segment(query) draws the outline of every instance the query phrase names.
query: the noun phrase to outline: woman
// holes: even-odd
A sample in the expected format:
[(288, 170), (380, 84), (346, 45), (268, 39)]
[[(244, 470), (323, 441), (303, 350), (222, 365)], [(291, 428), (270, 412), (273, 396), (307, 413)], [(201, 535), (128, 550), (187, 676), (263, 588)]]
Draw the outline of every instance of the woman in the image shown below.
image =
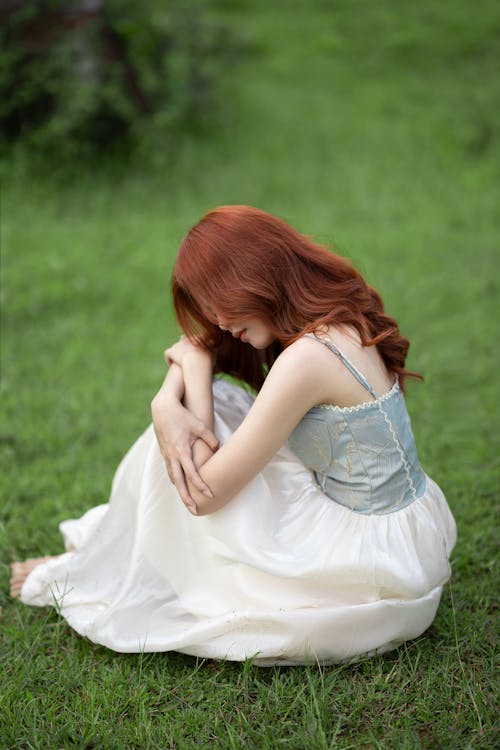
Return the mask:
[[(385, 314), (380, 297), (345, 260), (324, 249), (273, 216), (246, 206), (225, 206), (208, 213), (184, 238), (173, 273), (173, 294), (177, 317), (185, 336), (165, 352), (170, 372), (153, 402), (153, 426), (134, 444), (115, 474), (110, 504), (90, 510), (82, 519), (61, 524), (69, 553), (43, 562), (32, 561), (13, 569), (13, 593), (22, 586), (22, 600), (37, 605), (55, 603), (75, 630), (117, 651), (176, 650), (199, 656), (240, 660), (251, 657), (259, 664), (333, 662), (390, 649), (422, 633), (433, 620), (449, 572), (448, 556), (455, 542), (455, 525), (442, 492), (419, 465), (402, 391), (407, 377), (419, 377), (404, 368), (409, 342), (402, 337), (394, 320)], [(258, 392), (256, 398), (224, 379), (212, 380), (214, 372), (237, 376)]]

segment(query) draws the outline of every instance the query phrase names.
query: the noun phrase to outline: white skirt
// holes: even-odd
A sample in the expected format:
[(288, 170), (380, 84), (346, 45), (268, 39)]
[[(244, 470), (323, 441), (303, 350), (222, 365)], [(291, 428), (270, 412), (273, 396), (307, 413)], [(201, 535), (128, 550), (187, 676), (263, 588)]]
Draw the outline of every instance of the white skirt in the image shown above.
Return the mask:
[[(455, 523), (440, 488), (428, 477), (425, 495), (402, 510), (384, 515), (362, 515), (337, 504), (321, 492), (311, 474), (287, 447), (283, 447), (262, 471), (225, 508), (210, 516), (194, 517), (186, 510), (169, 478), (151, 425), (124, 457), (114, 477), (110, 502), (89, 510), (81, 519), (64, 521), (60, 526), (68, 553), (37, 567), (28, 577), (20, 594), (24, 603), (37, 606), (54, 605), (78, 633), (117, 652), (148, 652), (174, 650), (202, 657), (242, 660), (250, 657), (259, 665), (339, 662), (367, 654), (386, 651), (424, 632), (434, 619), (444, 584), (450, 576), (448, 557), (456, 539)], [(252, 397), (242, 389), (219, 379), (214, 386), (217, 437), (224, 442), (239, 425), (252, 403)]]

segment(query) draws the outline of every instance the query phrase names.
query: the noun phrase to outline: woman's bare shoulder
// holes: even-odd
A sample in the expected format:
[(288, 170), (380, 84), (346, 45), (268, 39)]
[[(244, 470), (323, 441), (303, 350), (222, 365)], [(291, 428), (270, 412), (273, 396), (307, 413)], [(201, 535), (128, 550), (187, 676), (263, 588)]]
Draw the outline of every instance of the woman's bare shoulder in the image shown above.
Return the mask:
[(332, 395), (332, 382), (337, 379), (341, 371), (341, 364), (323, 344), (310, 337), (303, 336), (285, 348), (271, 368), (268, 378), (275, 388), (280, 388), (284, 381), (293, 381), (296, 392), (306, 388), (312, 405), (331, 399)]
[(322, 366), (325, 356), (328, 351), (326, 347), (312, 337), (306, 336), (302, 336), (284, 349), (280, 354), (273, 366), (281, 371), (297, 367), (301, 369), (314, 370)]
[[(328, 403), (341, 406), (351, 406), (360, 404), (367, 400), (366, 390), (353, 376), (345, 364), (344, 356), (349, 359), (359, 369), (378, 392), (384, 393), (392, 386), (392, 379), (385, 367), (376, 347), (364, 347), (357, 331), (349, 328), (332, 326), (322, 331), (318, 331), (317, 336), (304, 336), (285, 349), (276, 362), (280, 369), (275, 374), (285, 376), (287, 372), (301, 372), (299, 387), (313, 387), (317, 403)], [(331, 342), (343, 356), (338, 356), (324, 343)]]
[(317, 336), (311, 335), (303, 335), (283, 350), (276, 361), (281, 363), (282, 366), (286, 366), (301, 365), (307, 367), (322, 367), (326, 361), (331, 365), (336, 363), (337, 359), (328, 348), (321, 339), (328, 340), (333, 340), (329, 332), (325, 331), (324, 334), (318, 332)]

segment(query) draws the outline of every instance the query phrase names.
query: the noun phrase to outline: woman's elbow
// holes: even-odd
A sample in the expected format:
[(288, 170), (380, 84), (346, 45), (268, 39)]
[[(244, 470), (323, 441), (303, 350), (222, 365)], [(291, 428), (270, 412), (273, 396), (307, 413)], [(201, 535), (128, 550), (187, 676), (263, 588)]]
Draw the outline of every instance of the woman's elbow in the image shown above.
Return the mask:
[(211, 481), (207, 481), (201, 472), (201, 476), (206, 486), (210, 488), (210, 495), (205, 494), (187, 478), (187, 486), (189, 494), (196, 506), (196, 512), (194, 509), (191, 511), (193, 515), (200, 516), (210, 515), (216, 512), (226, 505), (231, 500), (233, 495), (229, 495), (224, 488), (214, 488)]
[(197, 492), (197, 497), (195, 498), (196, 510), (191, 511), (193, 515), (202, 516), (212, 515), (227, 505), (232, 498), (230, 497), (218, 496), (208, 497)]

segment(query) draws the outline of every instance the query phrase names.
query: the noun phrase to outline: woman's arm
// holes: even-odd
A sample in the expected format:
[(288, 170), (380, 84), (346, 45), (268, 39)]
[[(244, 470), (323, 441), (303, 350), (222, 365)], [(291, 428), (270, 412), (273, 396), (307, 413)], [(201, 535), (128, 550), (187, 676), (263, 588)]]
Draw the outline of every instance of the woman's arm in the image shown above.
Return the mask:
[[(183, 401), (184, 405), (191, 415), (205, 425), (206, 429), (212, 431), (214, 421), (212, 383), (213, 377), (213, 358), (211, 353), (207, 350), (193, 344), (183, 335), (178, 342), (165, 351), (165, 357), (170, 366), (177, 366), (181, 367), (184, 386), (184, 394)], [(212, 456), (218, 445), (214, 446), (204, 439), (194, 439), (191, 444), (193, 467), (197, 468), (202, 465)], [(191, 511), (196, 512), (192, 504), (196, 504), (191, 496), (192, 503), (188, 506)], [(191, 483), (192, 470), (185, 476)], [(212, 497), (211, 490), (203, 492), (208, 497)], [(199, 488), (199, 483), (203, 481), (198, 473), (199, 481), (195, 486)], [(208, 489), (204, 482), (204, 487)]]
[(211, 353), (206, 350), (190, 345), (190, 348), (184, 356), (182, 362), (182, 371), (184, 382), (184, 404), (191, 413), (205, 424), (208, 429), (213, 430), (214, 421), (212, 383), (213, 375), (213, 363)]
[(178, 365), (173, 364), (169, 369), (163, 383), (158, 392), (153, 399), (152, 405), (162, 403), (170, 399), (181, 402), (184, 394), (184, 382), (182, 370)]
[[(200, 475), (214, 494), (211, 498), (203, 495), (188, 481), (189, 492), (195, 501), (199, 515), (215, 512), (226, 504), (259, 472), (286, 441), (289, 435), (305, 413), (314, 405), (328, 399), (328, 394), (331, 387), (331, 370), (325, 368), (323, 354), (314, 342), (302, 340), (290, 346), (278, 357), (246, 418), (227, 442), (212, 456), (195, 458)], [(187, 355), (180, 358), (186, 385), (194, 382), (197, 359)], [(197, 399), (197, 392), (188, 393), (184, 397)], [(206, 389), (208, 380), (203, 384)]]
[(183, 501), (192, 511), (196, 511), (196, 504), (189, 492), (186, 480), (200, 492), (211, 498), (211, 493), (207, 485), (200, 477), (192, 456), (192, 447), (196, 441), (202, 445), (206, 445), (210, 455), (218, 446), (218, 440), (208, 426), (197, 416), (191, 413), (181, 401), (186, 392), (182, 371), (179, 365), (172, 363), (163, 384), (151, 403), (153, 423), (160, 450), (165, 460), (170, 479), (176, 486)]

